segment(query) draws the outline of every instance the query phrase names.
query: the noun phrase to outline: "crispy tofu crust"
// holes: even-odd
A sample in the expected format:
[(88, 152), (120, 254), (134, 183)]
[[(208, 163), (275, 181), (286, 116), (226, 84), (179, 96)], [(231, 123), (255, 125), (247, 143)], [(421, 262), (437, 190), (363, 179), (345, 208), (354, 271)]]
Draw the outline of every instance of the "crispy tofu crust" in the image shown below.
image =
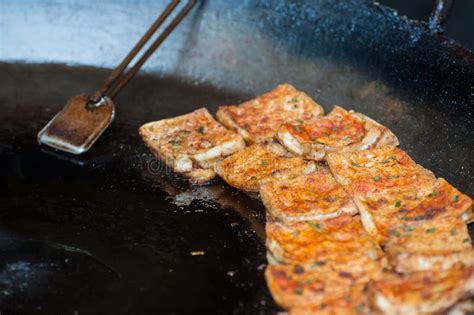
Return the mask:
[[(329, 304), (323, 304), (318, 306), (300, 307), (295, 307), (290, 309), (288, 313), (290, 315), (308, 315), (312, 314), (323, 315), (353, 315), (370, 314), (370, 310), (366, 304), (360, 300), (357, 302), (352, 302), (351, 300), (356, 298), (352, 298), (348, 303), (345, 298), (341, 298), (340, 302), (336, 302)], [(363, 300), (364, 296), (361, 297)]]
[(436, 225), (442, 225), (444, 221), (453, 219), (468, 222), (472, 221), (472, 199), (460, 192), (443, 179), (439, 178), (432, 184), (428, 184), (414, 188), (410, 187), (403, 189), (392, 191), (386, 191), (384, 194), (369, 196), (354, 194), (354, 200), (361, 214), (362, 221), (368, 233), (383, 242), (388, 238), (391, 228), (401, 225), (421, 221), (432, 221)]
[(432, 172), (415, 163), (404, 151), (398, 148), (386, 146), (384, 147), (371, 149), (364, 151), (359, 151), (332, 153), (328, 154), (327, 161), (331, 171), (339, 183), (352, 195), (357, 195), (369, 196), (377, 194), (381, 194), (399, 189), (419, 188), (427, 184), (431, 184), (435, 181), (435, 177)]
[(402, 273), (406, 273), (419, 271), (442, 270), (450, 269), (455, 264), (461, 262), (467, 265), (474, 265), (474, 254), (470, 237), (467, 229), (467, 225), (462, 221), (457, 219), (444, 219), (438, 220), (419, 221), (391, 228), (389, 234), (385, 249), (389, 262), (395, 271)]
[(276, 262), (287, 264), (290, 263), (318, 263), (322, 261), (337, 260), (342, 261), (352, 259), (356, 256), (362, 256), (376, 259), (383, 255), (382, 251), (375, 241), (366, 233), (361, 224), (358, 216), (355, 217), (345, 214), (332, 219), (321, 221), (304, 221), (288, 224), (284, 224), (277, 222), (271, 222), (266, 224), (267, 248)]
[(398, 146), (399, 143), (397, 138), (390, 130), (364, 115), (351, 111), (349, 112), (339, 106), (335, 106), (333, 110), (326, 116), (307, 123), (303, 121), (299, 122), (289, 122), (282, 125), (277, 132), (277, 140), (291, 152), (298, 155), (302, 155), (306, 158), (317, 160), (323, 160), (328, 152), (362, 150), (383, 146)]
[(278, 177), (280, 172), (284, 172), (284, 177), (289, 178), (304, 174), (308, 168), (312, 169), (314, 166), (300, 157), (291, 157), (283, 147), (276, 143), (268, 144), (254, 144), (226, 158), (221, 162), (217, 164), (216, 169), (217, 174), (230, 185), (239, 189), (250, 192), (258, 192), (260, 188), (261, 182), (265, 182), (265, 178), (273, 176)]
[(323, 220), (333, 218), (344, 213), (354, 214), (357, 213), (357, 209), (350, 197), (344, 190), (341, 185), (337, 183), (327, 167), (320, 165), (314, 172), (291, 179), (277, 180), (272, 180), (261, 186), (260, 193), (263, 203), (271, 216), (287, 223), (308, 220)]
[(214, 178), (215, 174), (213, 167), (218, 160), (235, 152), (244, 148), (245, 144), (242, 138), (238, 133), (226, 129), (213, 118), (205, 108), (201, 108), (191, 113), (176, 117), (148, 123), (140, 127), (139, 133), (145, 143), (155, 156), (161, 160), (175, 172), (186, 176), (191, 182), (200, 183), (206, 182)]
[(256, 98), (236, 106), (220, 106), (216, 116), (221, 123), (228, 128), (238, 131), (248, 144), (265, 142), (273, 139), (279, 127), (285, 122), (296, 120), (307, 121), (323, 115), (323, 108), (303, 92), (297, 90), (292, 86), (288, 84), (282, 84), (271, 91)]
[(272, 295), (277, 303), (285, 309), (314, 307), (315, 308), (324, 308), (325, 305), (342, 305), (341, 300), (345, 300), (350, 304), (360, 305), (364, 302), (362, 297), (363, 291), (369, 281), (373, 279), (377, 279), (382, 270), (382, 264), (378, 261), (362, 256), (358, 256), (355, 258), (341, 262), (337, 260), (325, 263), (286, 265), (268, 265), (265, 272), (266, 281)]
[(369, 298), (371, 303), (375, 310), (387, 314), (401, 315), (414, 314), (436, 314), (444, 312), (461, 300), (466, 297), (474, 295), (474, 267), (458, 264), (447, 270), (420, 272), (402, 275), (389, 272), (384, 273), (377, 281), (373, 281), (369, 286)]

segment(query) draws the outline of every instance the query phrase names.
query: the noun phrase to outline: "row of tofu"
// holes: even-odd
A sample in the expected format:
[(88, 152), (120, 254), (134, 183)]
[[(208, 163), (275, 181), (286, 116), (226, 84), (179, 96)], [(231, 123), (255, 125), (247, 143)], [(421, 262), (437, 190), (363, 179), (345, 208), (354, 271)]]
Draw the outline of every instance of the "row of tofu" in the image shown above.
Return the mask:
[(221, 106), (216, 115), (218, 122), (204, 108), (186, 115), (147, 124), (140, 128), (140, 134), (151, 151), (175, 172), (185, 176), (193, 183), (205, 183), (218, 175), (233, 187), (249, 192), (259, 194), (267, 210), (267, 242), (269, 266), (266, 271), (266, 278), (271, 292), (278, 304), (296, 314), (324, 313), (329, 314), (364, 313), (409, 314), (431, 314), (443, 312), (464, 312), (471, 307), (474, 288), (474, 256), (466, 222), (472, 221), (472, 202), (470, 198), (417, 164), (404, 152), (397, 148), (398, 140), (390, 130), (365, 116), (336, 106), (328, 115), (323, 116), (323, 109), (304, 93), (285, 83), (270, 92), (237, 106)]
[[(221, 106), (216, 114), (217, 122), (204, 107), (191, 113), (146, 124), (140, 128), (139, 133), (150, 150), (174, 172), (184, 176), (194, 183), (199, 184), (205, 183), (213, 179), (217, 173), (226, 179), (226, 173), (229, 162), (221, 166), (223, 158), (247, 148), (242, 157), (258, 154), (262, 156), (268, 154), (279, 157), (273, 164), (277, 162), (283, 164), (276, 168), (272, 165), (261, 165), (272, 171), (268, 174), (264, 172), (255, 176), (237, 178), (236, 188), (258, 192), (258, 181), (273, 172), (305, 164), (307, 159), (321, 162), (327, 153), (336, 150), (359, 150), (382, 145), (398, 145), (398, 140), (388, 129), (361, 114), (347, 111), (337, 105), (326, 117), (322, 107), (303, 92), (299, 91), (289, 84), (283, 84), (269, 92), (237, 106)], [(285, 147), (273, 145), (269, 148), (251, 144), (267, 144), (277, 140)]]

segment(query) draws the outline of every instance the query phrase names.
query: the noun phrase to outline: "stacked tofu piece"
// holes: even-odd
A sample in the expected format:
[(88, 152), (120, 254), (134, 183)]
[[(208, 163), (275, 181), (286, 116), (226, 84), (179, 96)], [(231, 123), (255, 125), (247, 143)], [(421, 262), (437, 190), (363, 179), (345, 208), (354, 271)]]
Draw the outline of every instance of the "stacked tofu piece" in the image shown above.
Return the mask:
[(207, 183), (217, 175), (234, 188), (259, 195), (267, 211), (266, 236), (268, 264), (265, 275), (268, 286), (276, 302), (292, 314), (439, 314), (443, 313), (462, 314), (474, 310), (474, 252), (466, 224), (473, 220), (472, 200), (445, 181), (412, 160), (405, 152), (398, 148), (398, 139), (388, 128), (362, 114), (335, 106), (328, 115), (323, 116), (323, 108), (304, 93), (286, 83), (263, 95), (239, 105), (221, 106), (216, 115), (217, 121), (203, 108), (189, 114), (146, 124), (139, 129), (142, 138), (153, 153), (176, 173), (183, 175), (194, 183)]

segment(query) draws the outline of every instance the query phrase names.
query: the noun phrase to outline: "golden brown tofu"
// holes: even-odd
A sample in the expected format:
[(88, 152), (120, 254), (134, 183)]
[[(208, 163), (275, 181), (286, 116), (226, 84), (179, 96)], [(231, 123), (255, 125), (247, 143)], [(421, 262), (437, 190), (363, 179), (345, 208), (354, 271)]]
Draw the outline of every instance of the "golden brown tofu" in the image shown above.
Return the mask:
[(337, 260), (325, 263), (321, 262), (313, 264), (279, 265), (268, 265), (265, 272), (265, 276), (270, 292), (277, 303), (282, 307), (286, 309), (296, 308), (319, 307), (326, 305), (339, 304), (341, 300), (345, 300), (356, 305), (365, 303), (361, 296), (366, 285), (373, 279), (377, 279), (382, 271), (382, 265), (379, 261), (363, 256), (359, 256), (352, 259), (341, 262)]
[(427, 221), (434, 221), (442, 223), (443, 220), (448, 220), (453, 219), (468, 222), (472, 221), (472, 199), (460, 192), (443, 179), (439, 178), (432, 184), (427, 184), (415, 188), (411, 187), (407, 189), (400, 188), (394, 191), (387, 191), (383, 194), (368, 196), (354, 194), (354, 200), (360, 212), (363, 224), (368, 233), (377, 238), (380, 242), (384, 242), (389, 235), (390, 229), (394, 227), (412, 222)]
[(277, 138), (283, 146), (293, 153), (311, 159), (318, 160), (323, 160), (328, 152), (362, 150), (383, 146), (398, 146), (399, 143), (397, 138), (390, 130), (364, 115), (351, 111), (349, 112), (336, 105), (328, 115), (310, 122), (289, 122), (282, 125), (277, 132)]
[(460, 301), (466, 298), (471, 297), (474, 293), (474, 267), (461, 264), (457, 264), (448, 270), (420, 272), (408, 274), (398, 274), (389, 272), (385, 272), (378, 280), (374, 281), (369, 284), (369, 298), (371, 303), (375, 310), (384, 314), (397, 315), (439, 314), (443, 313), (454, 306)]
[(395, 271), (402, 273), (407, 273), (419, 271), (442, 270), (450, 269), (455, 264), (461, 262), (467, 265), (474, 265), (474, 252), (472, 248), (471, 240), (465, 223), (458, 219), (444, 218), (424, 221), (419, 221), (391, 228), (385, 248), (389, 262)]
[(346, 214), (334, 218), (322, 221), (309, 220), (288, 224), (284, 224), (277, 222), (267, 222), (266, 228), (267, 242), (266, 240), (267, 248), (270, 254), (270, 259), (280, 263), (316, 263), (337, 259), (341, 261), (353, 259), (356, 256), (362, 256), (377, 259), (383, 254), (379, 246), (366, 232), (361, 225), (359, 217)]
[(215, 174), (213, 167), (218, 160), (235, 152), (244, 148), (245, 144), (241, 136), (236, 132), (228, 130), (216, 121), (204, 107), (188, 114), (158, 121), (148, 123), (140, 127), (139, 132), (143, 140), (147, 146), (157, 158), (161, 160), (175, 172), (186, 176), (191, 182), (198, 183), (206, 182), (214, 178)]
[(258, 192), (262, 182), (266, 182), (266, 177), (273, 177), (278, 178), (281, 176), (285, 178), (290, 178), (304, 174), (314, 169), (314, 164), (306, 161), (299, 157), (291, 157), (286, 150), (277, 143), (272, 143), (268, 144), (254, 144), (226, 158), (215, 166), (217, 174), (231, 186), (249, 192)]
[(328, 154), (327, 161), (331, 171), (339, 183), (352, 195), (370, 196), (376, 194), (381, 194), (399, 189), (417, 188), (427, 184), (431, 184), (435, 181), (435, 177), (432, 172), (415, 163), (405, 152), (398, 148), (394, 147), (382, 147), (363, 151), (359, 151), (332, 153)]
[(330, 301), (329, 303), (324, 303), (317, 305), (302, 306), (298, 306), (294, 307), (289, 310), (289, 315), (352, 315), (371, 314), (366, 295), (364, 291), (359, 289), (352, 289), (349, 294), (345, 295), (344, 297), (337, 300)]
[(273, 217), (287, 223), (298, 221), (311, 220), (323, 220), (333, 218), (344, 213), (354, 214), (357, 213), (357, 208), (343, 188), (337, 183), (327, 167), (319, 165), (314, 172), (291, 179), (276, 180), (272, 180), (261, 186), (260, 195), (265, 206), (269, 214)]
[(297, 90), (292, 86), (288, 84), (281, 84), (273, 90), (256, 98), (236, 106), (220, 106), (216, 116), (221, 123), (228, 128), (238, 131), (248, 144), (266, 142), (272, 140), (280, 126), (287, 121), (307, 121), (323, 115), (323, 108), (303, 92)]

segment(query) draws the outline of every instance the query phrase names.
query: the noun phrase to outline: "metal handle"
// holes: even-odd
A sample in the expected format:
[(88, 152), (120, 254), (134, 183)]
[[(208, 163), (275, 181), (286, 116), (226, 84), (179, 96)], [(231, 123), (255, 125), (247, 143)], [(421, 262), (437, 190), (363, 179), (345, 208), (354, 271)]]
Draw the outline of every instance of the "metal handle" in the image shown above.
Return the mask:
[(429, 19), (428, 26), (431, 31), (437, 33), (444, 33), (444, 26), (445, 26), (451, 9), (454, 3), (454, 0), (435, 0), (433, 4), (433, 8)]
[(177, 6), (181, 0), (173, 0), (147, 31), (130, 52), (105, 81), (96, 93), (94, 93), (88, 103), (88, 106), (97, 107), (103, 103), (103, 99), (108, 98), (113, 99), (124, 86), (134, 77), (141, 67), (151, 55), (164, 41), (174, 29), (190, 11), (195, 4), (197, 0), (190, 0), (182, 10), (177, 15), (163, 32), (152, 44), (139, 59), (131, 69), (124, 73), (125, 70), (130, 63), (157, 30), (169, 16)]

